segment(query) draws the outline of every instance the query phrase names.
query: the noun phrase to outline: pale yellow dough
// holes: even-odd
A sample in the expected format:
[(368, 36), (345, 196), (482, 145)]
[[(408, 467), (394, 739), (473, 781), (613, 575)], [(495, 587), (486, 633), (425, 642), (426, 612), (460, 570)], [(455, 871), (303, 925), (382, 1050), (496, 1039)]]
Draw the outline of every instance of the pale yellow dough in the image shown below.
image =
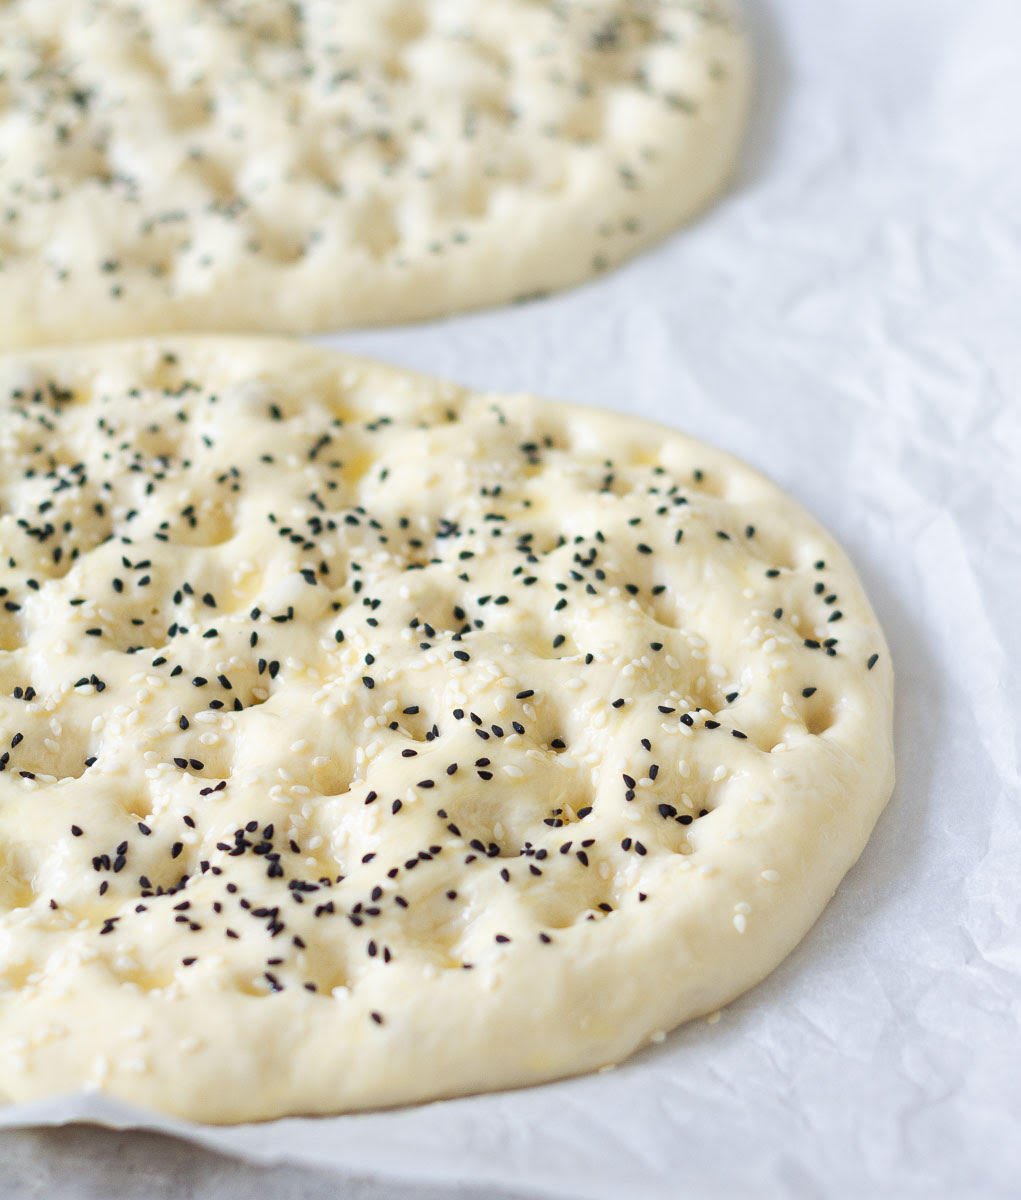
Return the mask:
[(723, 188), (735, 160), (746, 106), (748, 48), (726, 0), (228, 0), (12, 0), (0, 7), (0, 347), (181, 330), (300, 332), (423, 318), (529, 296), (575, 284), (645, 247), (706, 206)]
[(517, 396), (492, 396), (290, 342), (180, 338), (41, 352), (0, 359), (0, 1095), (16, 1101), (88, 1087), (186, 1117), (217, 1122), (356, 1109), (539, 1082), (615, 1063), (677, 1023), (719, 1008), (769, 973), (805, 934), (862, 848), (892, 788), (892, 671), (882, 633), (844, 552), (796, 503), (744, 464), (673, 431), (624, 417)]

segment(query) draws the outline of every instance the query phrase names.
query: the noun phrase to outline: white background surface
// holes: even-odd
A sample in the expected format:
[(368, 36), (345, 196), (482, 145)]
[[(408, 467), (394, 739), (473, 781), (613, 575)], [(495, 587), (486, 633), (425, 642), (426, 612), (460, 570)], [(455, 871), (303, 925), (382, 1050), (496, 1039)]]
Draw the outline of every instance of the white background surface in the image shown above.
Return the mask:
[[(898, 670), (898, 788), (866, 852), (809, 938), (766, 983), (727, 1010), (717, 1025), (693, 1024), (609, 1075), (391, 1113), (223, 1130), (180, 1128), (203, 1144), (258, 1160), (333, 1167), (350, 1197), (416, 1196), (413, 1186), (468, 1182), (527, 1194), (602, 1197), (1002, 1197), (1021, 1195), (1021, 914), (1018, 738), (1021, 548), (1021, 0), (748, 0), (759, 68), (751, 140), (739, 184), (715, 211), (659, 249), (595, 284), (547, 301), (428, 326), (337, 337), (331, 343), (492, 389), (528, 390), (659, 418), (737, 453), (776, 478), (840, 537), (856, 561), (886, 629)], [(223, 1198), (260, 1193), (262, 1177), (168, 1144), (76, 1131), (67, 1135), (7, 1134), (0, 1142), (0, 1182), (5, 1195), (127, 1195), (145, 1154), (147, 1195)], [(262, 1181), (277, 1196), (331, 1194), (278, 1169)], [(57, 1121), (96, 1111), (76, 1101), (35, 1113)], [(58, 1171), (70, 1145), (82, 1169)], [(7, 1109), (0, 1123), (31, 1118)], [(110, 1151), (127, 1173), (109, 1171)]]

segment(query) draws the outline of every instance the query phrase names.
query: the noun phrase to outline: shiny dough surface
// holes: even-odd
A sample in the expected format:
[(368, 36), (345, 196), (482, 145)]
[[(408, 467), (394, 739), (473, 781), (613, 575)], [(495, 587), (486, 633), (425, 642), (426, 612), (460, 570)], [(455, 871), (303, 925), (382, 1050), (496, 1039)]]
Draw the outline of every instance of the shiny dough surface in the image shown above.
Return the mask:
[(19, 354), (0, 360), (0, 1062), (0, 1095), (19, 1100), (88, 1087), (191, 1118), (221, 1122), (389, 1105), (547, 1080), (612, 1064), (684, 1020), (717, 1009), (766, 975), (805, 934), (861, 850), (892, 788), (892, 670), (881, 630), (846, 555), (809, 515), (756, 471), (678, 432), (609, 413), (517, 396), (489, 395), (292, 342), (209, 338), (153, 340)]

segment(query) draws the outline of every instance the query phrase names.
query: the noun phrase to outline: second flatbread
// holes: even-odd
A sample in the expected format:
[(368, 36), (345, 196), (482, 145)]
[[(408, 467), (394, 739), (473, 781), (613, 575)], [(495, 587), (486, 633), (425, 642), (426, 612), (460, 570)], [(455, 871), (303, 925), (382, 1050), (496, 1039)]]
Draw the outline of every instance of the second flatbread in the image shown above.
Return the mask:
[(0, 9), (0, 345), (10, 347), (107, 336), (187, 330), (302, 332), (424, 318), (541, 294), (596, 275), (672, 230), (718, 195), (735, 158), (745, 102), (745, 46), (725, 0), (597, 0), (567, 4), (522, 0), (216, 4), (184, 0), (16, 0)]

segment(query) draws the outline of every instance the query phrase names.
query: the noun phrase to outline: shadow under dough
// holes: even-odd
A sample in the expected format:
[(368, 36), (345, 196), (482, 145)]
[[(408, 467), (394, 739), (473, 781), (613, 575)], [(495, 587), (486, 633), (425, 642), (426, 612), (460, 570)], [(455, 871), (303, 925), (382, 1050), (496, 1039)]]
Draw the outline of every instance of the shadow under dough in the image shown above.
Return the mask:
[(71, 1126), (0, 1132), (0, 1196), (7, 1200), (113, 1200), (238, 1200), (242, 1197), (272, 1196), (277, 1200), (445, 1200), (541, 1200), (537, 1197), (473, 1186), (421, 1185), (395, 1180), (390, 1181), (289, 1165), (263, 1166), (241, 1161), (174, 1138), (149, 1132), (115, 1130), (85, 1125)]
[(779, 139), (786, 100), (791, 88), (793, 74), (773, 6), (776, 0), (745, 0), (742, 9), (750, 46), (751, 64), (751, 96), (744, 142), (732, 189), (737, 194), (760, 182), (770, 171)]

